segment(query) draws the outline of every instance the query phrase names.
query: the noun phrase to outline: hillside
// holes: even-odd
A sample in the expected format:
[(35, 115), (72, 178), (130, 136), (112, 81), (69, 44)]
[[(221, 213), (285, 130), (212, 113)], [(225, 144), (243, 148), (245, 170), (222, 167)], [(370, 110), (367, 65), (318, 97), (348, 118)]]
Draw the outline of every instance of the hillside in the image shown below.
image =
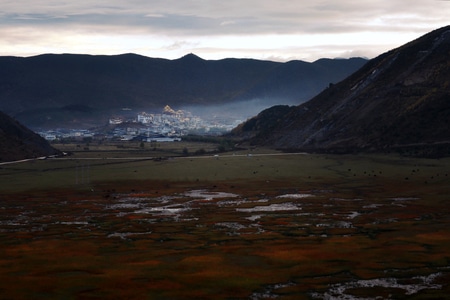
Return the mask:
[(168, 104), (176, 108), (195, 105), (204, 106), (211, 106), (257, 99), (267, 107), (278, 103), (297, 104), (310, 98), (325, 88), (329, 83), (341, 80), (362, 66), (367, 61), (361, 58), (345, 59), (324, 59), (311, 63), (296, 61), (284, 63), (246, 59), (204, 60), (192, 54), (173, 60), (146, 57), (133, 54), (128, 54), (113, 56), (100, 56), (65, 54), (58, 55), (46, 54), (27, 58), (15, 57), (0, 57), (0, 109), (30, 127), (83, 127), (104, 124), (112, 114), (117, 114), (123, 108), (130, 108), (136, 111), (144, 110), (148, 111), (161, 109)]
[(0, 111), (0, 162), (12, 161), (30, 158), (34, 158), (59, 154), (60, 152), (51, 147), (46, 140), (30, 130)]
[(253, 144), (271, 146), (275, 148), (348, 153), (358, 151), (398, 151), (417, 155), (434, 156), (449, 155), (450, 131), (449, 127), (450, 111), (450, 25), (432, 32), (403, 46), (383, 54), (371, 60), (362, 68), (338, 84), (334, 84), (306, 103), (291, 108), (284, 116), (266, 120), (272, 129), (268, 131), (258, 131), (244, 124), (234, 130), (233, 134), (243, 137), (248, 136)]

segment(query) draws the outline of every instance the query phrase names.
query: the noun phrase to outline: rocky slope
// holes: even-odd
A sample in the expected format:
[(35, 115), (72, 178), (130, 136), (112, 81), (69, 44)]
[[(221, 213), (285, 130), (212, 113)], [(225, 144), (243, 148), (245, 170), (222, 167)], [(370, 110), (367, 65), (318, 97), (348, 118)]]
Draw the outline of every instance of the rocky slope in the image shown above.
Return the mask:
[[(418, 155), (450, 155), (449, 147), (450, 139), (450, 25), (429, 33), (420, 38), (371, 60), (362, 68), (338, 84), (331, 85), (321, 93), (306, 103), (291, 108), (284, 116), (265, 121), (272, 123), (270, 131), (257, 131), (244, 124), (233, 131), (234, 135), (245, 136), (245, 128), (251, 133), (251, 143), (285, 149), (334, 152), (377, 151), (400, 151)], [(254, 119), (248, 122), (257, 123)]]

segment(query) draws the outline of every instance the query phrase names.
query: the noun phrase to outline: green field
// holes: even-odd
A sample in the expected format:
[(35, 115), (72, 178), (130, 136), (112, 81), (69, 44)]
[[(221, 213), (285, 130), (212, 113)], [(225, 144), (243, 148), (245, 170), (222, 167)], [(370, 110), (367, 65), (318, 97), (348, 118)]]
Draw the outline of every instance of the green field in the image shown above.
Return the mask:
[[(0, 299), (274, 299), (360, 299), (364, 298), (399, 299), (443, 299), (450, 293), (450, 205), (450, 159), (419, 159), (388, 155), (341, 155), (285, 154), (266, 149), (249, 149), (216, 154), (214, 144), (172, 143), (141, 147), (136, 143), (94, 146), (60, 145), (61, 150), (74, 152), (70, 157), (34, 161), (0, 166)], [(192, 155), (199, 149), (205, 149), (206, 155)]]

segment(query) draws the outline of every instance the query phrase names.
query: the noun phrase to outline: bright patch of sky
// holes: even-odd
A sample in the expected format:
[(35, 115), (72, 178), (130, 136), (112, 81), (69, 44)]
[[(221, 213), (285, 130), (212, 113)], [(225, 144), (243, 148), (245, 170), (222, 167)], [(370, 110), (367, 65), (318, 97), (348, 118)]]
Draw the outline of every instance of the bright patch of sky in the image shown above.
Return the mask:
[(147, 56), (174, 59), (192, 52), (205, 59), (219, 59), (229, 57), (267, 59), (282, 61), (297, 59), (312, 61), (324, 57), (344, 57), (361, 56), (372, 58), (384, 52), (399, 46), (437, 28), (448, 25), (450, 12), (450, 0), (368, 0), (364, 1), (342, 0), (317, 0), (313, 1), (295, 0), (231, 0), (225, 1), (207, 0), (80, 0), (76, 1), (50, 0), (35, 1), (29, 0), (2, 0), (0, 16), (0, 55), (30, 56), (46, 53), (118, 54), (125, 53), (135, 53)]

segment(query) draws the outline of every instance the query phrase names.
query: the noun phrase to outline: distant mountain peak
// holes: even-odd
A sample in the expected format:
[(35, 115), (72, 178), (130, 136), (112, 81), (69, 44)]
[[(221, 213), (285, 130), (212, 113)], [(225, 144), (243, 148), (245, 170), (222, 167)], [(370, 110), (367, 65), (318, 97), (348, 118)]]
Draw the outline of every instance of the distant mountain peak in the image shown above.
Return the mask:
[(198, 56), (193, 53), (188, 53), (190, 54), (187, 54), (180, 58), (179, 60), (188, 61), (204, 61), (204, 59), (202, 59), (202, 58)]

